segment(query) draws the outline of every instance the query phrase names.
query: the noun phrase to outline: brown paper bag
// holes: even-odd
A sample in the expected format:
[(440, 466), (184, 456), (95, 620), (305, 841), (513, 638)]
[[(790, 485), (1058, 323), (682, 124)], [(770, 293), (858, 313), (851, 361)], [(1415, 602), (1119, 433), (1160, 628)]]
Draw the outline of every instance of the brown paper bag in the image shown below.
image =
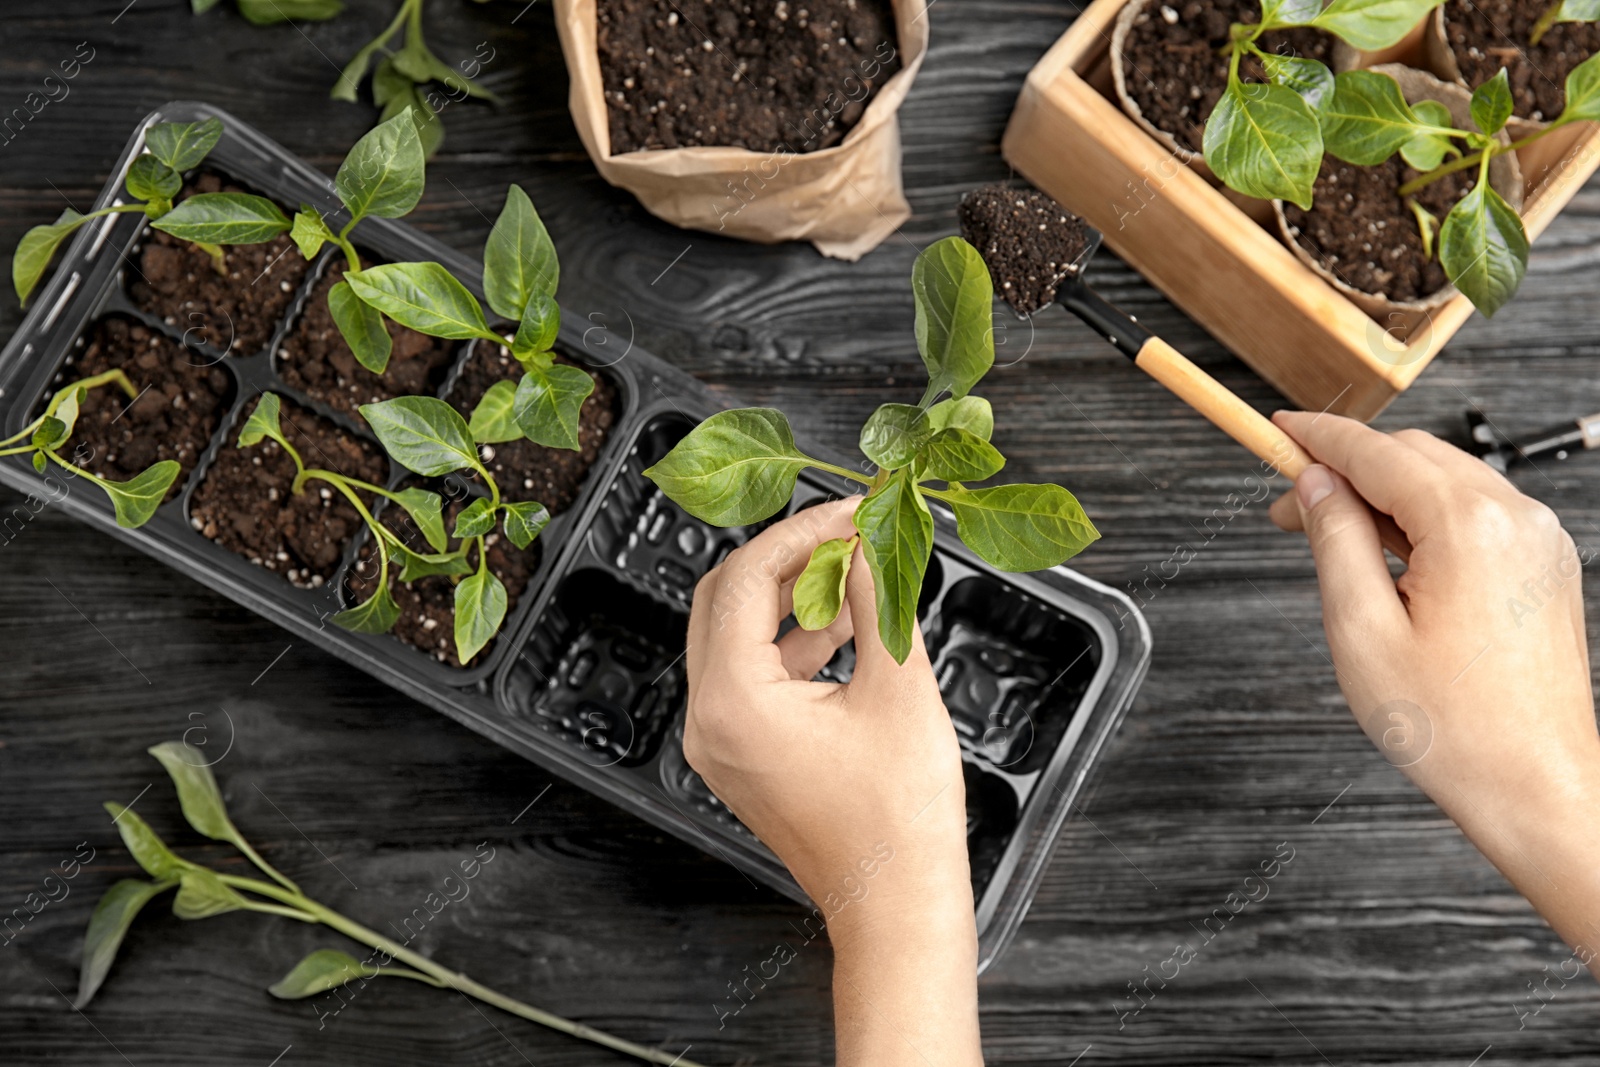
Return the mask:
[(823, 255), (854, 261), (886, 239), (911, 213), (903, 193), (897, 112), (924, 57), (929, 36), (925, 0), (892, 0), (902, 66), (873, 97), (858, 122), (837, 146), (806, 153), (708, 146), (611, 154), (608, 119), (597, 52), (595, 0), (556, 0), (556, 20), (571, 82), (569, 105), (580, 136), (599, 173), (611, 184), (631, 191), (650, 213), (676, 225), (765, 243), (809, 239)]

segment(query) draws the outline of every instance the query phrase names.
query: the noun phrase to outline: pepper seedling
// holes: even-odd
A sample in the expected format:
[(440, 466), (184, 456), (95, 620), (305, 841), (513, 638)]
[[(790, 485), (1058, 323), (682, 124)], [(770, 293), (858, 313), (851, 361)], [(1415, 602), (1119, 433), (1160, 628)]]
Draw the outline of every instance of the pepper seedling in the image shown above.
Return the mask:
[[(1446, 106), (1430, 100), (1407, 104), (1396, 81), (1386, 74), (1359, 70), (1338, 74), (1320, 116), (1328, 153), (1357, 166), (1374, 166), (1398, 154), (1412, 169), (1425, 172), (1397, 188), (1417, 219), (1427, 254), (1436, 254), (1448, 278), (1485, 316), (1491, 316), (1514, 295), (1526, 272), (1529, 244), (1520, 216), (1489, 184), (1489, 167), (1494, 157), (1520, 149), (1573, 122), (1600, 120), (1600, 58), (1597, 54), (1573, 69), (1566, 80), (1566, 105), (1561, 115), (1542, 129), (1509, 144), (1497, 136), (1512, 113), (1513, 103), (1506, 69), (1473, 91), (1470, 106), (1473, 130), (1456, 129)], [(1473, 168), (1478, 172), (1472, 189), (1453, 205), (1441, 223), (1412, 199), (1417, 191), (1450, 174)]]
[(1600, 0), (1557, 0), (1541, 16), (1530, 30), (1529, 47), (1538, 46), (1545, 35), (1556, 25), (1562, 23), (1584, 23), (1600, 21)]
[[(504, 346), (509, 339), (491, 329), (477, 298), (441, 264), (432, 261), (383, 264), (364, 268), (350, 236), (364, 218), (401, 218), (414, 209), (424, 192), (426, 162), (415, 124), (405, 111), (383, 122), (356, 142), (337, 172), (333, 189), (350, 217), (336, 232), (316, 210), (304, 204), (291, 222), (272, 202), (241, 194), (220, 193), (191, 195), (152, 225), (183, 240), (221, 245), (260, 243), (287, 231), (308, 261), (330, 242), (339, 248), (347, 262), (344, 277), (327, 293), (330, 315), (360, 365), (379, 375), (386, 370), (393, 345), (384, 319), (430, 336), (453, 340), (481, 340)], [(560, 323), (560, 309), (554, 298), (560, 275), (555, 248), (529, 197), (513, 184), (485, 245), (483, 284), (492, 311), (517, 325), (508, 345), (525, 372), (518, 383), (502, 382), (492, 391), (496, 403), (509, 402), (510, 419), (497, 420), (498, 441), (527, 437), (540, 445), (577, 450), (579, 412), (595, 383), (582, 369), (555, 363), (553, 349)]]
[[(519, 548), (527, 548), (549, 522), (548, 510), (536, 502), (502, 503), (496, 482), (480, 461), (467, 422), (451, 406), (435, 398), (405, 397), (363, 407), (361, 412), (393, 458), (418, 474), (432, 477), (467, 469), (483, 477), (492, 498), (476, 500), (459, 514), (450, 535), (461, 542), (451, 550), (444, 525), (442, 497), (430, 491), (414, 487), (395, 491), (325, 469), (308, 468), (281, 428), (281, 402), (275, 394), (265, 393), (245, 423), (237, 439), (238, 448), (251, 447), (268, 438), (276, 442), (294, 462), (297, 471), (290, 492), (300, 494), (308, 482), (321, 481), (336, 490), (352, 505), (368, 528), (379, 568), (377, 588), (366, 600), (333, 616), (334, 623), (355, 632), (384, 633), (392, 629), (402, 613), (389, 588), (390, 561), (399, 560), (402, 583), (440, 574), (456, 580), (454, 633), (459, 661), (467, 664), (498, 631), (506, 615), (507, 595), (503, 584), (488, 568), (485, 538), (502, 515), (505, 535)], [(433, 552), (420, 554), (374, 516), (360, 493), (384, 499), (405, 510)], [(474, 548), (479, 558), (475, 569), (469, 557)]]
[(799, 473), (808, 466), (866, 486), (866, 495), (853, 514), (857, 537), (825, 542), (816, 549), (794, 588), (795, 619), (806, 629), (821, 629), (837, 618), (855, 548), (859, 544), (875, 583), (880, 638), (899, 663), (911, 650), (918, 600), (933, 546), (934, 526), (927, 499), (947, 503), (954, 513), (960, 539), (981, 558), (1003, 571), (1031, 571), (1056, 566), (1100, 537), (1073, 494), (1056, 484), (1015, 484), (968, 488), (999, 473), (1006, 460), (990, 441), (995, 422), (990, 402), (971, 393), (993, 365), (992, 281), (978, 250), (957, 236), (938, 241), (919, 253), (912, 272), (916, 343), (930, 378), (920, 404), (882, 404), (862, 427), (858, 445), (875, 471), (868, 475), (813, 458), (798, 449), (787, 417), (771, 407), (724, 410), (702, 422), (645, 474), (677, 505), (704, 522), (723, 527), (756, 524), (777, 515), (792, 499)]
[[(310, 898), (291, 880), (262, 858), (231, 821), (219, 786), (201, 749), (184, 742), (165, 742), (148, 750), (163, 766), (174, 784), (186, 822), (203, 837), (232, 844), (270, 880), (217, 871), (178, 856), (134, 810), (111, 801), (104, 804), (130, 854), (151, 880), (125, 879), (116, 882), (101, 898), (91, 916), (84, 939), (79, 988), (73, 1007), (81, 1012), (104, 984), (126, 934), (144, 907), (161, 894), (176, 889), (171, 911), (180, 920), (199, 920), (233, 912), (248, 911), (326, 927), (372, 950), (363, 960), (339, 949), (324, 948), (312, 951), (266, 992), (284, 1001), (305, 999), (354, 984), (358, 991), (375, 978), (401, 978), (456, 991), (540, 1025), (655, 1064), (701, 1067), (681, 1055), (643, 1046), (533, 1007), (485, 986)], [(475, 859), (460, 866), (464, 878), (474, 878), (483, 866)]]
[(181, 471), (181, 465), (173, 460), (159, 460), (127, 482), (119, 482), (99, 477), (61, 456), (59, 450), (71, 437), (84, 399), (88, 391), (111, 384), (122, 390), (132, 403), (140, 393), (122, 370), (114, 369), (72, 383), (54, 394), (42, 414), (17, 433), (0, 441), (0, 457), (31, 453), (31, 463), (38, 474), (45, 474), (51, 463), (101, 488), (112, 501), (117, 525), (126, 528), (138, 528), (153, 516)]
[[(183, 189), (182, 173), (198, 165), (213, 149), (223, 133), (222, 122), (213, 118), (195, 123), (163, 123), (152, 125), (146, 132), (143, 152), (131, 163), (124, 182), (127, 193), (143, 203), (114, 204), (84, 215), (68, 207), (54, 223), (36, 226), (26, 232), (15, 250), (12, 267), (13, 286), (24, 306), (63, 241), (91, 219), (119, 213), (141, 213), (156, 221), (173, 210), (173, 199)], [(195, 242), (218, 262), (222, 251), (213, 243)], [(234, 196), (239, 194), (210, 194), (220, 196)]]
[[(1223, 51), (1229, 62), (1227, 87), (1206, 122), (1202, 150), (1207, 165), (1229, 188), (1259, 199), (1285, 199), (1307, 210), (1325, 150), (1319, 110), (1334, 88), (1334, 74), (1320, 61), (1268, 52), (1258, 44), (1263, 34), (1277, 29), (1310, 28), (1325, 31), (1366, 52), (1394, 46), (1443, 0), (1333, 0), (1325, 8), (1320, 0), (1264, 0), (1258, 23), (1234, 23)], [(1268, 79), (1263, 83), (1245, 83), (1240, 76), (1241, 61), (1247, 54), (1258, 59)]]

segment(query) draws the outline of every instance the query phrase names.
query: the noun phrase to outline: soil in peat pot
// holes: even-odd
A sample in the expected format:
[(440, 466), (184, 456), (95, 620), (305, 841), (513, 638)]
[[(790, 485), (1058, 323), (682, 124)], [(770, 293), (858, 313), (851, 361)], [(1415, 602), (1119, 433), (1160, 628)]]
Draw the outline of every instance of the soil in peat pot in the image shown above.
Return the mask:
[(384, 319), (393, 343), (386, 372), (379, 376), (359, 364), (333, 321), (327, 299), (328, 293), (342, 278), (347, 265), (341, 258), (332, 263), (310, 295), (298, 322), (280, 344), (276, 367), (284, 382), (307, 397), (361, 422), (357, 409), (361, 404), (381, 402), (402, 395), (433, 395), (442, 383), (453, 356), (456, 342), (431, 337)]
[[(446, 576), (433, 576), (402, 584), (397, 578), (398, 565), (391, 560), (391, 592), (402, 613), (391, 632), (396, 638), (441, 662), (457, 669), (463, 666), (457, 656), (454, 635), (454, 600), (456, 583)], [(485, 537), (489, 568), (506, 586), (508, 619), (512, 615), (540, 560), (541, 542), (537, 539), (525, 551), (510, 543), (499, 528)], [(363, 545), (345, 583), (349, 606), (365, 601), (372, 593), (377, 572), (370, 543)], [(379, 520), (419, 554), (434, 551), (401, 507), (388, 506)], [(460, 485), (447, 478), (443, 483), (408, 482), (434, 491), (446, 498), (445, 530), (453, 530), (457, 516), (473, 498), (459, 491)], [(473, 665), (483, 664), (496, 645), (498, 635), (474, 657)]]
[[(305, 276), (307, 265), (286, 233), (262, 244), (233, 246), (224, 248), (225, 273), (218, 273), (209, 255), (194, 245), (153, 229), (147, 231), (137, 267), (130, 278), (129, 295), (136, 306), (184, 333), (187, 339), (241, 356), (254, 355), (268, 342)], [(202, 172), (186, 185), (178, 200), (195, 193), (252, 192), (209, 172)]]
[(139, 395), (131, 400), (119, 387), (109, 384), (87, 391), (64, 456), (96, 475), (125, 482), (160, 460), (176, 460), (183, 469), (165, 498), (177, 496), (210, 441), (233, 395), (232, 376), (197, 352), (136, 321), (113, 316), (96, 324), (83, 351), (70, 358), (50, 390), (41, 398), (40, 412), (57, 389), (73, 381), (121, 368)]
[(962, 236), (977, 249), (987, 265), (996, 291), (1020, 316), (1030, 316), (1053, 303), (1058, 288), (1090, 246), (1090, 232), (1083, 222), (1041, 191), (992, 185), (972, 190), (962, 200), (957, 213)]
[[(304, 588), (316, 588), (332, 578), (347, 544), (364, 526), (359, 514), (345, 498), (325, 483), (310, 481), (298, 495), (289, 492), (296, 473), (293, 460), (270, 438), (248, 448), (236, 447), (237, 430), (257, 405), (249, 403), (195, 492), (190, 508), (190, 525), (203, 536)], [(320, 467), (381, 486), (389, 474), (389, 463), (378, 448), (284, 398), (280, 424), (308, 467)]]
[[(1229, 60), (1219, 50), (1228, 45), (1230, 24), (1259, 22), (1259, 6), (1227, 0), (1152, 0), (1132, 25), (1122, 57), (1126, 90), (1148, 122), (1173, 136), (1181, 145), (1197, 153), (1202, 152), (1204, 125), (1227, 86)], [(1319, 30), (1299, 28), (1267, 32), (1257, 42), (1262, 50), (1330, 63), (1335, 38)], [(1248, 55), (1241, 61), (1240, 74), (1245, 82), (1265, 81), (1260, 61)]]
[(895, 20), (887, 0), (597, 0), (597, 43), (613, 153), (710, 145), (739, 147), (755, 151), (805, 153), (837, 145), (859, 120), (874, 93), (900, 68)]
[[(1401, 184), (1419, 175), (1397, 156), (1375, 167), (1358, 167), (1327, 156), (1314, 185), (1312, 210), (1305, 211), (1286, 201), (1283, 210), (1298, 243), (1334, 275), (1352, 288), (1398, 301), (1422, 300), (1449, 284), (1437, 257), (1425, 258), (1417, 220), (1397, 192)], [(1475, 184), (1475, 173), (1469, 170), (1443, 177), (1419, 190), (1415, 200), (1442, 221), (1452, 206)]]
[(1507, 70), (1514, 103), (1515, 116), (1545, 122), (1558, 116), (1565, 106), (1564, 82), (1572, 69), (1600, 50), (1600, 23), (1559, 23), (1550, 28), (1535, 48), (1528, 45), (1531, 30), (1553, 0), (1449, 0), (1445, 7), (1445, 35), (1468, 86), (1475, 87), (1494, 77), (1503, 66)]
[[(578, 450), (548, 448), (526, 439), (480, 446), (480, 455), (507, 501), (539, 501), (554, 516), (572, 505), (591, 466), (595, 462), (617, 419), (617, 396), (615, 387), (601, 374), (585, 368), (596, 385), (580, 410)], [(487, 391), (497, 380), (519, 380), (524, 372), (507, 348), (478, 342), (446, 400), (467, 418)], [(568, 366), (579, 365), (559, 355), (555, 361)]]

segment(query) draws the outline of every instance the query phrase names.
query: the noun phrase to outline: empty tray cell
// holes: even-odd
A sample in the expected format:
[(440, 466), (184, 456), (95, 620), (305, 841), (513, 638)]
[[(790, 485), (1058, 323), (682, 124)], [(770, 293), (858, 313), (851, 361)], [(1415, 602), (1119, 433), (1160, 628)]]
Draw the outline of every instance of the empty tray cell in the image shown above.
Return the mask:
[(964, 750), (973, 758), (1016, 773), (1029, 773), (1044, 765), (1060, 743), (1099, 664), (1099, 645), (1091, 631), (1068, 615), (985, 577), (972, 577), (957, 582), (945, 596), (935, 630), (928, 640), (938, 682)]
[(683, 660), (687, 629), (686, 616), (660, 604), (596, 569), (583, 569), (568, 576), (549, 603), (508, 675), (505, 693), (513, 712), (539, 729), (572, 743), (592, 765), (635, 765), (648, 761), (658, 748), (670, 720), (682, 709), (687, 691)]
[(38, 415), (58, 390), (74, 382), (115, 370), (123, 371), (137, 396), (132, 398), (115, 383), (105, 383), (85, 393), (72, 435), (59, 454), (94, 474), (115, 481), (128, 481), (158, 461), (175, 460), (182, 469), (166, 496), (170, 500), (179, 493), (210, 442), (233, 400), (235, 389), (232, 374), (209, 358), (135, 319), (113, 316), (94, 324), (84, 347), (70, 355), (38, 403)]
[[(220, 271), (207, 253), (191, 243), (152, 229), (146, 232), (136, 252), (138, 267), (130, 272), (128, 290), (134, 305), (183, 333), (186, 339), (237, 356), (252, 356), (265, 347), (294, 298), (309, 266), (285, 233), (263, 243), (225, 247)], [(197, 193), (255, 192), (211, 171), (201, 171), (186, 184), (177, 201)]]
[(968, 762), (963, 762), (970, 871), (975, 898), (980, 899), (993, 876), (1017, 826), (1019, 805), (1017, 793), (1007, 781)]

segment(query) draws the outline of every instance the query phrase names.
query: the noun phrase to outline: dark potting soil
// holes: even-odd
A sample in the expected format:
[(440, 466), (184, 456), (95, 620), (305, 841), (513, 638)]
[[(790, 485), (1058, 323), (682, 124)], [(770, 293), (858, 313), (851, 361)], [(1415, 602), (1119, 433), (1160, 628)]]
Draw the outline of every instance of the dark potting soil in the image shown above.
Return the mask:
[(962, 237), (977, 248), (989, 269), (996, 292), (1020, 315), (1030, 315), (1053, 303), (1058, 286), (1076, 266), (1089, 243), (1089, 231), (1082, 221), (1039, 190), (1009, 188), (1003, 185), (989, 185), (969, 192), (961, 201), (958, 213)]
[(598, 0), (597, 43), (613, 154), (639, 150), (711, 145), (742, 147), (753, 151), (805, 153), (837, 145), (860, 118), (874, 93), (900, 68), (894, 17), (888, 0)]
[[(183, 471), (166, 495), (169, 500), (179, 493), (214, 433), (233, 393), (232, 377), (221, 367), (206, 364), (205, 357), (137, 321), (115, 317), (97, 323), (82, 353), (72, 358), (64, 368), (60, 385), (119, 368), (128, 376), (138, 396), (132, 400), (115, 384), (102, 385), (85, 393), (71, 439), (60, 453), (96, 475), (120, 482), (130, 479), (162, 459), (178, 461)], [(41, 409), (54, 392), (53, 388), (42, 400)]]
[[(398, 639), (453, 667), (463, 667), (455, 652), (454, 609), (455, 581), (445, 576), (432, 576), (409, 583), (398, 582), (398, 566), (391, 561), (390, 590), (402, 613), (392, 632)], [(510, 543), (499, 528), (485, 537), (490, 569), (506, 587), (508, 620), (532, 577), (540, 560), (540, 540), (523, 550)], [(372, 593), (377, 574), (370, 544), (364, 544), (345, 584), (351, 604), (364, 601)], [(433, 550), (402, 508), (389, 506), (379, 519), (417, 553), (429, 553)], [(458, 492), (453, 498), (446, 496), (445, 531), (453, 530), (456, 517), (472, 499)], [(497, 637), (474, 657), (474, 664), (481, 663), (492, 651)], [(437, 484), (424, 486), (444, 495), (450, 486)]]
[[(290, 492), (296, 471), (293, 461), (276, 442), (266, 439), (248, 448), (235, 447), (236, 431), (257, 405), (249, 404), (195, 492), (190, 509), (190, 525), (203, 536), (304, 588), (317, 588), (332, 578), (347, 544), (364, 526), (359, 514), (343, 496), (323, 482), (309, 481), (298, 495)], [(308, 467), (318, 467), (380, 485), (388, 478), (389, 464), (378, 448), (288, 400), (282, 400), (281, 427)]]
[(1476, 87), (1494, 77), (1503, 66), (1507, 71), (1517, 116), (1535, 120), (1553, 120), (1565, 107), (1565, 81), (1571, 70), (1600, 50), (1600, 23), (1564, 23), (1553, 26), (1534, 48), (1528, 45), (1531, 29), (1553, 0), (1449, 0), (1445, 8), (1445, 35), (1468, 86)]
[[(553, 516), (567, 509), (575, 499), (589, 469), (596, 460), (618, 417), (616, 389), (600, 374), (588, 371), (596, 386), (579, 411), (579, 450), (549, 448), (526, 439), (480, 446), (481, 458), (498, 484), (505, 499), (515, 501), (539, 501)], [(519, 380), (524, 372), (506, 347), (478, 343), (464, 367), (447, 400), (468, 419), (487, 390), (498, 380)], [(579, 365), (558, 355), (557, 362), (570, 366)]]
[(328, 292), (341, 280), (347, 264), (341, 259), (333, 262), (311, 294), (297, 324), (280, 345), (277, 368), (284, 381), (310, 398), (359, 420), (358, 407), (403, 395), (434, 394), (443, 381), (453, 357), (456, 342), (431, 337), (384, 319), (392, 340), (390, 360), (385, 372), (378, 376), (358, 363), (334, 322), (327, 301)]
[[(1401, 184), (1419, 175), (1397, 156), (1375, 167), (1358, 167), (1327, 156), (1313, 188), (1313, 208), (1308, 212), (1285, 202), (1284, 213), (1299, 244), (1336, 276), (1355, 289), (1401, 301), (1423, 299), (1449, 284), (1436, 256), (1426, 260), (1416, 219), (1396, 192)], [(1476, 182), (1471, 169), (1442, 178), (1419, 191), (1415, 199), (1442, 222), (1449, 210)]]
[[(137, 269), (130, 280), (129, 295), (136, 306), (184, 332), (189, 340), (214, 346), (233, 355), (252, 356), (267, 343), (305, 275), (308, 266), (285, 233), (263, 244), (232, 246), (224, 249), (226, 274), (218, 274), (209, 255), (192, 244), (156, 230), (148, 230)], [(195, 193), (250, 192), (213, 173), (201, 172), (184, 188), (179, 200)]]
[[(1260, 10), (1257, 4), (1230, 0), (1151, 0), (1132, 26), (1122, 57), (1127, 91), (1149, 123), (1173, 136), (1179, 144), (1197, 153), (1202, 150), (1204, 125), (1226, 88), (1229, 61), (1218, 51), (1228, 43), (1230, 24), (1259, 22)], [(1257, 43), (1263, 51), (1329, 62), (1335, 39), (1320, 30), (1300, 28), (1265, 33)], [(1260, 61), (1247, 55), (1240, 65), (1241, 78), (1248, 83), (1265, 81)]]

